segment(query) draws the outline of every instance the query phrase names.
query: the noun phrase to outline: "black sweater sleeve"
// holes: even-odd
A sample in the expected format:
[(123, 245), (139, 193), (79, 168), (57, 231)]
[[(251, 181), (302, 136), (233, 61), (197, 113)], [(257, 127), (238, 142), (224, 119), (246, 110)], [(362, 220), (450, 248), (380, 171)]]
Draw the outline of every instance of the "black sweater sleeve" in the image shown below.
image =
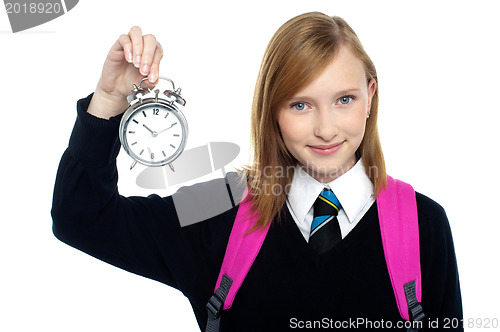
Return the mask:
[(223, 216), (208, 223), (202, 222), (186, 227), (180, 225), (172, 197), (160, 197), (156, 195), (145, 197), (124, 197), (119, 194), (117, 187), (117, 179), (116, 158), (120, 149), (118, 134), (120, 117), (105, 120), (94, 117), (86, 112), (92, 95), (77, 102), (77, 117), (67, 150), (63, 154), (57, 174), (53, 198), (52, 214), (54, 235), (62, 241), (97, 258), (126, 270), (161, 282), (180, 289), (188, 298), (195, 284), (194, 279), (203, 277), (206, 284), (215, 284), (215, 280), (209, 280), (217, 277), (217, 271), (211, 271), (210, 267), (220, 267), (231, 226), (229, 218)]
[(423, 284), (423, 295), (422, 299), (423, 307), (428, 319), (427, 324), (430, 330), (450, 330), (459, 331), (463, 330), (462, 321), (463, 317), (461, 295), (458, 270), (451, 230), (445, 211), (438, 203), (417, 192), (417, 199), (419, 218), (422, 280)]
[[(86, 112), (92, 96), (77, 101), (78, 116), (70, 140), (69, 147), (63, 154), (57, 174), (53, 198), (52, 214), (54, 235), (64, 242), (102, 260), (127, 270), (165, 283), (177, 287), (176, 279), (165, 264), (157, 264), (165, 260), (161, 258), (165, 253), (158, 250), (154, 233), (160, 228), (176, 228), (175, 211), (169, 201), (156, 196), (147, 198), (135, 197), (126, 198), (119, 195), (117, 188), (118, 176), (115, 163), (120, 147), (118, 136), (119, 117), (108, 120), (99, 119)], [(158, 206), (169, 212), (164, 215), (167, 222), (160, 226), (158, 218), (154, 214)]]

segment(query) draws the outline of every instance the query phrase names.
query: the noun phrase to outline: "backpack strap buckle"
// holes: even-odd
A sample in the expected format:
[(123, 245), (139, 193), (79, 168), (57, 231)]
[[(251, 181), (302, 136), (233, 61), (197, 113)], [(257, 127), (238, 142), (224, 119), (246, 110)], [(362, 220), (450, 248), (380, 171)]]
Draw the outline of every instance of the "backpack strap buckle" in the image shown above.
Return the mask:
[(207, 304), (207, 311), (209, 320), (214, 320), (218, 318), (221, 314), (226, 297), (232, 284), (232, 279), (224, 273), (220, 285), (215, 292), (210, 298)]
[(208, 318), (214, 320), (212, 319), (216, 319), (220, 316), (221, 310), (222, 312), (223, 301), (215, 292), (210, 298), (208, 302), (206, 307), (207, 307)]
[(422, 326), (425, 315), (421, 304), (418, 300), (416, 296), (415, 281), (412, 281), (404, 284), (404, 289), (408, 306), (410, 317), (412, 322), (417, 322), (413, 328), (409, 328), (408, 331), (417, 331), (420, 329), (416, 326)]

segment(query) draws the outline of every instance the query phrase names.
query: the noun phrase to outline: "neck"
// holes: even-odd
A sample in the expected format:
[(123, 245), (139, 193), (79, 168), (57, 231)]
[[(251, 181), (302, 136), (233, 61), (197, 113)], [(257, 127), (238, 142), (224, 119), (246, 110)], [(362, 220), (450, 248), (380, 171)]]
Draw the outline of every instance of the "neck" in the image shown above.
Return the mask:
[(353, 168), (357, 161), (358, 160), (354, 159), (349, 161), (345, 164), (331, 172), (321, 172), (320, 170), (304, 166), (304, 165), (301, 166), (307, 173), (317, 181), (324, 184), (329, 183), (335, 180)]

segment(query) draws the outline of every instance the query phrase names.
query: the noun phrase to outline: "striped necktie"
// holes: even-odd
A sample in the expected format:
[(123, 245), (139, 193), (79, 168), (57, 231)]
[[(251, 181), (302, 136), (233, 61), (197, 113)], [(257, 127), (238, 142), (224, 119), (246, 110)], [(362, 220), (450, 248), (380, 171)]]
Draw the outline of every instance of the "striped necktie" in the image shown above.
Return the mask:
[(312, 222), (309, 241), (310, 246), (319, 254), (325, 253), (341, 241), (342, 238), (339, 224), (337, 219), (338, 211), (342, 208), (340, 203), (334, 193), (329, 188), (324, 188), (316, 200), (313, 206), (313, 213), (314, 217)]

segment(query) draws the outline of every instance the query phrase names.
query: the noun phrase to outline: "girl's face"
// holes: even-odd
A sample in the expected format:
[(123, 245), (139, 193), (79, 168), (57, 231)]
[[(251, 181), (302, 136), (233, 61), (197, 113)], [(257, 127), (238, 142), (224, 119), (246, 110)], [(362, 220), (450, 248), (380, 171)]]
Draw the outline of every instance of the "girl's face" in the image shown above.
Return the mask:
[(360, 145), (364, 135), (367, 117), (376, 88), (376, 84), (374, 80), (367, 82), (363, 64), (348, 48), (342, 47), (332, 61), (315, 80), (283, 104), (279, 111), (278, 123), (285, 144), (288, 150), (298, 161), (307, 172), (318, 181), (324, 183), (332, 181), (353, 167), (356, 162), (355, 153)]

